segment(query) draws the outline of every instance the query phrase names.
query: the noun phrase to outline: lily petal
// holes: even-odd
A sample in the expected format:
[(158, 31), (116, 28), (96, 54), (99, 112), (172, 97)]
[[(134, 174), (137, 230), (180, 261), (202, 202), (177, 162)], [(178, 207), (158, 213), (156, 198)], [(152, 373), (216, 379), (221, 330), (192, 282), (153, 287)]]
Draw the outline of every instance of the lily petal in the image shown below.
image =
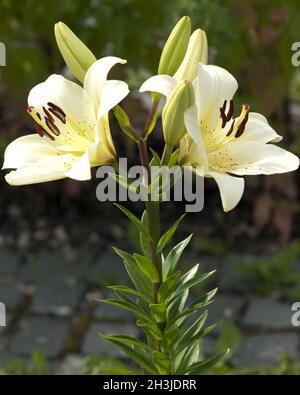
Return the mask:
[(91, 178), (91, 166), (89, 156), (89, 151), (87, 150), (76, 162), (72, 167), (72, 168), (68, 170), (65, 174), (65, 176), (76, 180), (81, 181), (90, 180)]
[(295, 155), (273, 144), (262, 144), (250, 141), (237, 140), (226, 144), (218, 150), (209, 154), (209, 161), (211, 166), (218, 171), (226, 171), (238, 175), (250, 175), (263, 174), (267, 175), (287, 172), (295, 170), (299, 167), (299, 158)]
[(98, 109), (97, 116), (99, 119), (108, 112), (120, 102), (128, 95), (129, 91), (128, 85), (125, 82), (117, 80), (108, 80), (104, 82), (101, 91), (100, 105)]
[(2, 169), (17, 169), (21, 167), (25, 166), (37, 161), (50, 157), (55, 157), (60, 154), (56, 148), (54, 144), (50, 144), (45, 138), (41, 138), (38, 134), (32, 134), (30, 135), (26, 135), (16, 139), (8, 145), (5, 151), (4, 157), (4, 161)]
[(244, 190), (244, 179), (239, 177), (234, 177), (229, 175), (225, 173), (220, 173), (211, 171), (207, 174), (214, 178), (219, 188), (223, 207), (223, 211), (227, 212), (231, 210), (236, 207), (240, 200), (243, 194)]
[(198, 112), (199, 121), (202, 121), (202, 125), (203, 129), (214, 130), (220, 119), (220, 110), (226, 99), (228, 106), (231, 99), (232, 99), (238, 87), (238, 84), (235, 78), (226, 70), (217, 66), (200, 64), (198, 67), (198, 74), (193, 84), (195, 89), (195, 96)]
[(139, 90), (141, 92), (156, 92), (161, 94), (167, 97), (167, 99), (176, 87), (178, 83), (176, 79), (168, 75), (156, 75), (151, 77), (143, 83)]
[(86, 73), (84, 80), (84, 89), (87, 91), (93, 102), (95, 107), (95, 111), (97, 112), (100, 105), (101, 99), (101, 92), (103, 85), (107, 79), (107, 76), (111, 68), (118, 63), (124, 64), (128, 61), (117, 57), (109, 56), (100, 59), (93, 63)]
[(198, 120), (197, 109), (196, 105), (195, 105), (186, 110), (184, 117), (185, 119), (185, 124), (188, 132), (190, 136), (191, 136), (197, 147), (198, 154), (204, 164), (207, 164), (208, 161), (204, 143), (199, 126)]
[(58, 180), (66, 177), (65, 174), (67, 170), (73, 166), (77, 159), (76, 155), (68, 154), (63, 155), (50, 157), (39, 160), (13, 171), (12, 171), (5, 176), (6, 181), (11, 185), (16, 186), (32, 184), (51, 181)]
[(278, 135), (275, 131), (269, 124), (266, 118), (262, 115), (258, 113), (250, 112), (248, 121), (244, 132), (239, 138), (239, 140), (244, 140), (263, 143), (274, 142), (279, 142), (282, 140), (282, 136)]
[(95, 122), (95, 115), (92, 102), (89, 96), (82, 87), (60, 75), (53, 74), (44, 82), (37, 85), (30, 91), (28, 98), (28, 105), (34, 107), (37, 113), (38, 113), (42, 116), (46, 116), (44, 109), (48, 107), (48, 103), (52, 103), (57, 106), (60, 107), (63, 112), (87, 128), (92, 128), (92, 126)]

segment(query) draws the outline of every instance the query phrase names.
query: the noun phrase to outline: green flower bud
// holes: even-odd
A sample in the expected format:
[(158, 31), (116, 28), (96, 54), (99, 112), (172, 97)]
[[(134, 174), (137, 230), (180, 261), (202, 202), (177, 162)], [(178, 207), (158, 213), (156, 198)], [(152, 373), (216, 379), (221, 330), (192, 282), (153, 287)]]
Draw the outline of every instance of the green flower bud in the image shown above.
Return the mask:
[(80, 82), (84, 82), (84, 77), (88, 69), (97, 59), (93, 54), (87, 47), (72, 31), (68, 26), (61, 22), (55, 24), (55, 28), (54, 29), (56, 41), (60, 51), (66, 63), (70, 70), (73, 74)]
[(168, 99), (166, 104), (164, 107), (162, 114), (163, 132), (165, 141), (168, 146), (173, 146), (179, 143), (179, 142), (186, 132), (184, 117), (185, 111), (194, 104), (195, 100), (193, 87), (191, 82), (187, 81), (182, 81), (172, 93)]
[(184, 58), (179, 68), (173, 77), (179, 81), (184, 80), (193, 81), (197, 74), (197, 68), (199, 63), (207, 64), (208, 56), (208, 46), (206, 34), (202, 29), (198, 29), (193, 32), (190, 38), (187, 50)]
[(165, 74), (173, 76), (179, 67), (183, 59), (187, 49), (190, 36), (191, 32), (191, 21), (189, 17), (183, 16), (177, 23), (173, 29), (163, 49), (160, 60), (158, 70), (158, 74)]

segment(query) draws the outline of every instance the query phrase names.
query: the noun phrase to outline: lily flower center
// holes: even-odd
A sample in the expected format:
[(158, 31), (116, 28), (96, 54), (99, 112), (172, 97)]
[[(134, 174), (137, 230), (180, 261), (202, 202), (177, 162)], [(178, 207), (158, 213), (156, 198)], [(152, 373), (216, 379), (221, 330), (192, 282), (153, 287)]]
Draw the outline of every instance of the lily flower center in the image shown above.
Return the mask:
[(67, 114), (58, 106), (52, 102), (48, 102), (46, 107), (42, 107), (43, 111), (41, 114), (35, 110), (33, 106), (28, 107), (27, 111), (32, 118), (34, 119), (36, 132), (42, 137), (46, 138), (51, 142), (55, 141), (59, 143), (61, 149), (64, 151), (70, 150), (75, 151), (84, 152), (94, 140), (94, 125), (84, 125), (76, 120), (68, 114)]
[(227, 105), (227, 100), (225, 100), (223, 104), (220, 108), (220, 116), (215, 128), (210, 130), (208, 128), (201, 119), (200, 124), (200, 129), (203, 134), (204, 143), (207, 151), (209, 153), (213, 152), (219, 149), (225, 144), (239, 137), (244, 133), (246, 125), (248, 121), (250, 108), (249, 104), (243, 104), (241, 112), (239, 118), (234, 118), (234, 105), (233, 100), (229, 100), (229, 105)]

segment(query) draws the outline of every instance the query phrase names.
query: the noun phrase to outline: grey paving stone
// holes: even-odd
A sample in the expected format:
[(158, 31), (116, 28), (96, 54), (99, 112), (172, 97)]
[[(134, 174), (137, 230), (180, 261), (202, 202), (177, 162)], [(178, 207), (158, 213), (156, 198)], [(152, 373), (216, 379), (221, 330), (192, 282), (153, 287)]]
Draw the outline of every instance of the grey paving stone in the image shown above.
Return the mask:
[(251, 301), (243, 320), (243, 324), (250, 327), (254, 327), (276, 329), (293, 329), (291, 321), (292, 316), (291, 305), (292, 304), (280, 302), (273, 298), (262, 298), (254, 297)]
[(28, 317), (20, 322), (20, 330), (13, 339), (11, 346), (11, 351), (16, 354), (21, 355), (30, 355), (33, 350), (40, 350), (45, 353), (46, 356), (51, 357), (55, 357), (59, 354), (63, 347), (64, 342), (67, 336), (69, 328), (69, 323), (64, 320), (45, 317)]
[[(14, 355), (9, 351), (1, 351), (0, 354), (0, 368), (2, 368), (6, 367), (7, 364), (10, 359), (14, 357)], [(1, 326), (0, 328), (0, 335), (1, 333)]]
[(38, 314), (54, 314), (60, 316), (68, 316), (72, 314), (80, 303), (81, 297), (83, 293), (83, 287), (77, 284), (78, 283), (72, 284), (49, 284), (41, 284), (37, 286), (32, 302), (31, 311)]
[(133, 325), (117, 324), (107, 324), (109, 323), (97, 324), (92, 324), (87, 333), (83, 343), (82, 350), (83, 353), (89, 355), (107, 355), (112, 357), (116, 357), (125, 356), (119, 350), (99, 336), (99, 332), (104, 334), (121, 333), (133, 336), (137, 336), (138, 332), (137, 328)]
[(248, 367), (262, 365), (277, 365), (279, 356), (282, 352), (294, 358), (299, 360), (298, 348), (299, 344), (299, 340), (297, 334), (287, 333), (283, 333), (281, 334), (270, 334), (266, 335), (264, 334), (247, 336), (243, 337), (240, 345), (238, 349), (231, 359), (231, 362), (240, 367)]
[[(11, 314), (10, 314), (6, 312), (5, 321), (5, 326), (1, 326), (0, 324), (0, 342), (2, 341), (1, 336), (7, 332), (7, 329), (9, 325), (11, 318)], [(0, 348), (0, 355), (2, 354), (1, 347)]]
[(3, 284), (0, 284), (0, 302), (4, 303), (7, 309), (9, 309), (13, 308), (20, 302), (22, 295), (23, 288), (20, 284), (14, 283), (7, 283)]
[(208, 307), (208, 316), (207, 320), (206, 325), (211, 325), (222, 320), (227, 319), (234, 321), (238, 318), (238, 315), (242, 308), (245, 302), (243, 298), (227, 295), (219, 295), (217, 293), (214, 300)]
[(86, 357), (82, 355), (78, 354), (68, 354), (63, 360), (59, 366), (57, 370), (58, 374), (63, 375), (82, 375), (83, 373), (83, 364)]
[(21, 260), (20, 256), (18, 255), (14, 252), (4, 247), (0, 247), (0, 276), (13, 276), (16, 272)]
[(34, 257), (26, 264), (20, 274), (20, 278), (27, 282), (49, 284), (67, 284), (71, 285), (77, 283), (81, 283), (89, 266), (89, 262), (77, 261), (67, 262), (69, 261), (64, 260), (62, 253), (58, 251), (57, 253), (42, 254)]
[(119, 283), (123, 284), (128, 283), (128, 276), (123, 263), (121, 259), (112, 249), (108, 249), (100, 258), (93, 262), (91, 266), (91, 270), (87, 274), (87, 280), (92, 283), (96, 285), (106, 286), (106, 285)]
[(257, 259), (254, 256), (238, 255), (232, 254), (234, 255), (229, 255), (223, 260), (220, 272), (219, 282), (220, 292), (250, 292), (255, 288), (255, 283), (244, 275), (243, 273), (239, 272), (239, 267), (240, 269), (242, 263)]

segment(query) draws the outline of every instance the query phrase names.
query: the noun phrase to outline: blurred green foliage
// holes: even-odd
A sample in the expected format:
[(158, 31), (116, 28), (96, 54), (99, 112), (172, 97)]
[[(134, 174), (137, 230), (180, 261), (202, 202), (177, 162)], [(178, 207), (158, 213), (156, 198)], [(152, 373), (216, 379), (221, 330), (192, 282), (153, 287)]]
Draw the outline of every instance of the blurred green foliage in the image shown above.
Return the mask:
[[(91, 49), (97, 57), (112, 53), (128, 59), (128, 67), (136, 72), (144, 74), (156, 72), (161, 49), (169, 31), (182, 14), (192, 16), (193, 28), (200, 27), (206, 30), (208, 35), (212, 61), (228, 68), (241, 79), (242, 89), (247, 95), (257, 93), (258, 82), (266, 83), (265, 76), (269, 85), (269, 97), (277, 96), (286, 91), (288, 82), (296, 70), (291, 65), (291, 44), (300, 39), (300, 27), (297, 21), (300, 9), (298, 0), (247, 0), (242, 2), (238, 0), (151, 0), (64, 0), (58, 4), (50, 0), (25, 0), (21, 2), (10, 0), (2, 0), (0, 6), (1, 19), (0, 38), (7, 46), (7, 67), (1, 69), (2, 80), (16, 93), (23, 94), (35, 83), (43, 79), (50, 73), (60, 71), (63, 63), (56, 46), (53, 31), (54, 24), (61, 20), (70, 26), (74, 31)], [(247, 93), (247, 84), (254, 85)], [(258, 86), (260, 93), (266, 94)]]
[(290, 300), (299, 300), (300, 296), (300, 273), (299, 268), (300, 246), (300, 242), (296, 241), (290, 245), (283, 248), (271, 256), (263, 257), (254, 262), (252, 261), (241, 263), (238, 269), (238, 272), (247, 278), (252, 280), (255, 285), (254, 291), (263, 296), (271, 295), (275, 291), (282, 298)]

